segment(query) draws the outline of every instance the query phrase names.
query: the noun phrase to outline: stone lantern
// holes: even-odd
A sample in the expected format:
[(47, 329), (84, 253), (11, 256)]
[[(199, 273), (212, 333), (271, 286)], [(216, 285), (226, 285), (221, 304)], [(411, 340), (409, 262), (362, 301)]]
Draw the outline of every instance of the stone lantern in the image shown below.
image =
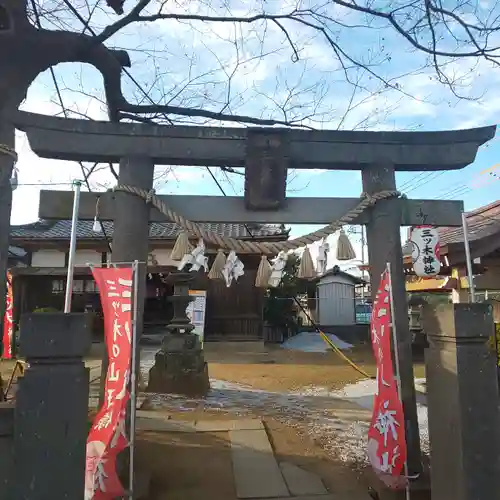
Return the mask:
[(183, 272), (174, 272), (167, 277), (167, 281), (174, 285), (174, 294), (170, 299), (173, 304), (173, 317), (167, 328), (168, 333), (164, 338), (160, 349), (155, 358), (155, 363), (149, 373), (147, 392), (180, 394), (194, 397), (205, 396), (210, 389), (207, 365), (205, 361), (199, 336), (192, 332), (195, 327), (190, 321), (186, 313), (189, 303), (193, 300), (189, 293), (189, 283), (194, 277), (193, 273)]

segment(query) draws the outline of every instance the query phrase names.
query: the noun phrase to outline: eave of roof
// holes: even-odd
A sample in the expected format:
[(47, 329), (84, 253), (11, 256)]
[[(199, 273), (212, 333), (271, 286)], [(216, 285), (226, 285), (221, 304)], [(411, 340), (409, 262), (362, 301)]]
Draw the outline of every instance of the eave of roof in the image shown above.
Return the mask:
[[(17, 244), (24, 242), (68, 242), (71, 234), (71, 221), (46, 221), (42, 220), (34, 223), (11, 227), (11, 241)], [(218, 234), (239, 239), (263, 241), (263, 240), (280, 241), (288, 240), (290, 230), (284, 230), (281, 226), (269, 225), (261, 225), (251, 228), (249, 233), (248, 227), (242, 224), (202, 224), (203, 228)], [(99, 242), (111, 237), (113, 233), (113, 223), (108, 221), (103, 223), (106, 234), (92, 232), (93, 221), (79, 221), (77, 228), (77, 239), (81, 242)], [(183, 229), (175, 223), (150, 223), (150, 241), (173, 241)]]

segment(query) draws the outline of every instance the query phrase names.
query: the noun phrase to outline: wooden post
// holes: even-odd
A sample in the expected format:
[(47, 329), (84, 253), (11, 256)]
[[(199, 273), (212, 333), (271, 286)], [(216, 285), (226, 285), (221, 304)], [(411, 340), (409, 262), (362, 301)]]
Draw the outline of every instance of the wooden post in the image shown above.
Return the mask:
[[(401, 215), (398, 209), (398, 202), (394, 199), (388, 199), (377, 203), (371, 211), (371, 218), (366, 227), (371, 280), (372, 298), (374, 298), (380, 281), (380, 277), (386, 266), (387, 261), (391, 265), (393, 289), (393, 297), (395, 316), (394, 321), (398, 334), (397, 348), (400, 362), (400, 372), (402, 400), (405, 417), (406, 440), (408, 449), (408, 468), (411, 476), (422, 472), (419, 430), (418, 425), (412, 356), (411, 334), (409, 328), (408, 314), (400, 230)], [(362, 171), (363, 190), (369, 194), (387, 190), (396, 190), (395, 171), (391, 164), (365, 167)]]

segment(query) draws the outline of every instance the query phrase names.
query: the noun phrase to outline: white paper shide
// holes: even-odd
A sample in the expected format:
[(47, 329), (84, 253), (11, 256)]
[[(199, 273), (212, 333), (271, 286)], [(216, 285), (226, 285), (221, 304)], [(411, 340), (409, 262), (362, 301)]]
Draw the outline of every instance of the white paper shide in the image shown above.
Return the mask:
[(244, 272), (244, 265), (240, 259), (237, 256), (234, 250), (231, 250), (227, 258), (226, 263), (222, 271), (227, 287), (230, 287), (233, 280), (237, 281), (239, 277), (243, 276)]
[(208, 257), (205, 256), (205, 245), (203, 239), (200, 239), (197, 246), (192, 251), (190, 254), (186, 254), (181, 261), (178, 266), (178, 270), (183, 270), (186, 266), (191, 265), (189, 271), (195, 272), (203, 267), (205, 272), (208, 272)]
[(278, 255), (273, 261), (271, 269), (271, 274), (268, 283), (269, 286), (275, 288), (279, 286), (281, 282), (288, 258), (288, 254), (282, 251)]
[(322, 275), (326, 272), (327, 266), (328, 254), (330, 249), (330, 245), (324, 238), (318, 248), (318, 253), (316, 265), (316, 270), (318, 275)]

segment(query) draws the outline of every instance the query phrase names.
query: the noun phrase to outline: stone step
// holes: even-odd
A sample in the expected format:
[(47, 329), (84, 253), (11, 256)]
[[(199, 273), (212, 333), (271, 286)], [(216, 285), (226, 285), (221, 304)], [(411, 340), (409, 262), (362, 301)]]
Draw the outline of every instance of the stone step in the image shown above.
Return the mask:
[(205, 420), (196, 422), (195, 427), (198, 432), (222, 432), (236, 430), (264, 430), (264, 425), (260, 419), (243, 419), (239, 420), (225, 420), (215, 421)]
[(228, 432), (234, 430), (255, 430), (264, 429), (263, 422), (259, 419), (218, 420), (183, 421), (170, 419), (168, 415), (163, 414), (159, 412), (147, 410), (139, 410), (136, 412), (137, 422), (137, 427), (141, 430), (151, 430), (167, 432)]
[[(324, 495), (311, 495), (301, 496), (289, 497), (288, 500), (352, 500), (350, 499), (332, 494), (326, 494)], [(278, 499), (272, 499), (275, 500), (280, 500)]]
[(285, 498), (290, 496), (279, 466), (274, 456), (266, 431), (262, 430), (235, 430), (229, 432), (231, 445), (233, 468), (236, 491), (238, 499), (252, 499)]
[[(347, 495), (345, 494), (335, 494), (329, 493), (325, 495), (311, 495), (292, 497), (288, 497), (288, 500), (371, 500), (369, 496), (364, 494), (360, 495), (356, 494), (352, 495), (352, 494)], [(274, 500), (281, 500), (279, 499), (271, 499)]]
[(281, 471), (291, 495), (295, 496), (314, 495), (325, 495), (328, 493), (320, 477), (315, 474), (308, 471), (288, 462), (281, 462), (280, 467)]

